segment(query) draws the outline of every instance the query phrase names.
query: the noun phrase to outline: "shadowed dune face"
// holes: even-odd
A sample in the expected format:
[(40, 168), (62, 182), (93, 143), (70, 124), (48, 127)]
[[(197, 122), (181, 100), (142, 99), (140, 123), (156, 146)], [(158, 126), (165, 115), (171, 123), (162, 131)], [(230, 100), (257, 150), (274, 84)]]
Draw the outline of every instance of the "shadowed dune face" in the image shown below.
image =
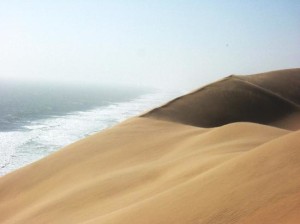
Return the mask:
[(148, 117), (164, 120), (168, 120), (200, 127), (215, 127), (235, 122), (253, 122), (263, 124), (278, 124), (277, 121), (294, 113), (299, 113), (300, 93), (300, 69), (291, 69), (247, 76), (230, 76), (222, 80), (209, 85), (187, 95), (178, 98), (161, 107), (155, 109), (141, 116)]
[(300, 69), (286, 69), (288, 70), (283, 70), (272, 72), (258, 74), (254, 75), (242, 76), (238, 76), (239, 78), (261, 87), (274, 93), (282, 97), (299, 105), (300, 103)]

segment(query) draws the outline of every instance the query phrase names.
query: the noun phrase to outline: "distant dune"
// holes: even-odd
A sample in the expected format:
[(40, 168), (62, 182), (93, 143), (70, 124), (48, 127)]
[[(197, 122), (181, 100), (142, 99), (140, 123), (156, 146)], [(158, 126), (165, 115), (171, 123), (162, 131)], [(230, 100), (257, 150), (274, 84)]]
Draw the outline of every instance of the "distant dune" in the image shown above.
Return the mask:
[(174, 100), (160, 107), (101, 132), (70, 145), (39, 161), (0, 178), (0, 223), (7, 224), (17, 223), (40, 224), (54, 223), (107, 224), (252, 224), (300, 224), (300, 69), (290, 69), (246, 76), (233, 75)]
[(146, 117), (172, 121), (200, 127), (216, 127), (235, 122), (253, 122), (263, 124), (271, 124), (287, 116), (295, 113), (299, 113), (300, 95), (300, 69), (292, 69), (246, 76), (238, 76), (232, 75), (218, 82), (206, 86), (189, 94), (176, 99), (159, 108), (154, 109), (143, 116)]

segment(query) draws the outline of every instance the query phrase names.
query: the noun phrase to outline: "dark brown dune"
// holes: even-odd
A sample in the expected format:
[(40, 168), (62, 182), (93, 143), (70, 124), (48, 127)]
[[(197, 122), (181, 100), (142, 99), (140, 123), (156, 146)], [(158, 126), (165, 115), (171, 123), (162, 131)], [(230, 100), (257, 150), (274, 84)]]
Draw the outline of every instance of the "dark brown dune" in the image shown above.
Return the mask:
[(287, 100), (299, 105), (300, 103), (300, 69), (286, 69), (288, 70), (283, 70), (272, 72), (262, 73), (254, 75), (242, 76), (237, 76), (241, 79), (265, 89)]
[(295, 113), (299, 113), (300, 93), (300, 69), (285, 70), (245, 76), (237, 76), (233, 75), (174, 100), (161, 107), (155, 109), (141, 116), (147, 117), (177, 122), (200, 127), (216, 127), (235, 122), (253, 122), (263, 124), (269, 124), (276, 123), (285, 117)]

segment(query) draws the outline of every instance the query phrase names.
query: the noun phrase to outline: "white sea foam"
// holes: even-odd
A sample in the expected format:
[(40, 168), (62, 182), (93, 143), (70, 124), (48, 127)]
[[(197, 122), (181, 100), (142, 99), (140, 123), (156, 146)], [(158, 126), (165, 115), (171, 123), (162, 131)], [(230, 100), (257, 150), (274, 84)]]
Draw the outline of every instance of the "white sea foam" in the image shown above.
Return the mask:
[(64, 116), (51, 117), (51, 118), (32, 121), (29, 125), (23, 127), (26, 129), (23, 131), (0, 132), (0, 176), (28, 164), (48, 155), (56, 150), (82, 138), (118, 123), (129, 117), (137, 115), (149, 109), (159, 105), (175, 96), (175, 92), (155, 92), (157, 93), (148, 94), (127, 102), (116, 103), (86, 111), (81, 111), (70, 113)]

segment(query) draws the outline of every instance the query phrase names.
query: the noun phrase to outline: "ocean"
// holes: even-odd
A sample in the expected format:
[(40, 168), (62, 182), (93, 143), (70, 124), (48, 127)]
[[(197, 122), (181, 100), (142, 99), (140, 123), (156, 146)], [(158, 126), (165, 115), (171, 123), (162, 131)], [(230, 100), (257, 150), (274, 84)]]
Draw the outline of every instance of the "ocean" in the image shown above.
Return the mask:
[(0, 176), (31, 163), (48, 155), (67, 145), (92, 134), (114, 125), (128, 118), (139, 114), (163, 103), (179, 94), (174, 91), (164, 91), (155, 89), (120, 87), (112, 87), (92, 85), (78, 85), (50, 84), (11, 82), (1, 82), (0, 83)]

